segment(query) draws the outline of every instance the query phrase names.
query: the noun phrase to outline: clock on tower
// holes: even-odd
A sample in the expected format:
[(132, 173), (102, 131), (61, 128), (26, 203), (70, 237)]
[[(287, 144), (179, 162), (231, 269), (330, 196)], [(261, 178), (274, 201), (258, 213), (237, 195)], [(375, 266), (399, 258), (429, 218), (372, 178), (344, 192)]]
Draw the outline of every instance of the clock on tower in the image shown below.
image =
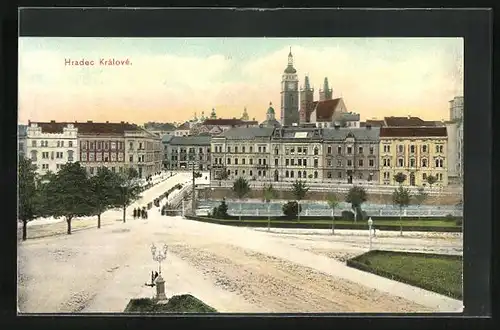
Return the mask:
[(288, 85), (288, 89), (291, 90), (295, 90), (295, 84), (293, 82), (289, 82)]

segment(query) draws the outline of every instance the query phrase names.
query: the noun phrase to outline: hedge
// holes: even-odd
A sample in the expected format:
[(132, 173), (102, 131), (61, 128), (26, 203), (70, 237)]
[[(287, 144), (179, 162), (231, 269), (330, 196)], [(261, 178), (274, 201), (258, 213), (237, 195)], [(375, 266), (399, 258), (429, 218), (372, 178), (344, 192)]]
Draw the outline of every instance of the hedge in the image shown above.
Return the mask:
[(154, 300), (149, 298), (131, 299), (124, 310), (125, 313), (217, 313), (217, 310), (191, 295), (186, 294), (184, 295), (179, 295), (169, 298), (166, 303), (158, 303)]
[[(192, 220), (216, 224), (243, 227), (266, 227), (267, 223), (264, 221), (250, 221), (228, 220), (224, 220), (198, 216), (185, 215), (187, 219)], [(287, 228), (310, 229), (331, 229), (331, 223), (308, 223), (301, 218), (301, 222), (281, 221), (271, 221), (272, 228)], [(462, 227), (419, 226), (413, 226), (404, 226), (403, 231), (441, 232), (462, 232)], [(341, 223), (335, 223), (335, 229), (350, 229), (354, 230), (359, 229), (368, 229), (368, 225), (365, 223), (353, 223), (349, 224)], [(399, 224), (395, 223), (395, 226), (383, 225), (378, 225), (374, 228), (378, 230), (387, 231), (399, 231), (400, 229)]]
[(448, 296), (455, 299), (463, 300), (463, 295), (462, 291), (452, 291), (444, 289), (442, 286), (439, 286), (434, 283), (420, 282), (418, 277), (409, 277), (401, 276), (395, 273), (380, 269), (373, 268), (368, 264), (360, 260), (377, 254), (413, 256), (417, 256), (421, 257), (423, 255), (426, 257), (455, 260), (459, 261), (463, 260), (462, 256), (426, 253), (406, 252), (387, 251), (379, 250), (374, 250), (347, 260), (346, 262), (347, 266), (371, 273), (407, 284)]

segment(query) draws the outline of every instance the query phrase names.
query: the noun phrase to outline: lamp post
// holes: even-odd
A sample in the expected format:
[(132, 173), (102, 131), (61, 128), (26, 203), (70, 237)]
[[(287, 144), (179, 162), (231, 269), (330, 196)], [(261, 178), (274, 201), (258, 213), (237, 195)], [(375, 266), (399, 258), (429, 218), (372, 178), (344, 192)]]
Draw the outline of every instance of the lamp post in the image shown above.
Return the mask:
[(151, 246), (151, 251), (153, 259), (159, 263), (159, 271), (158, 276), (155, 281), (157, 291), (156, 298), (158, 300), (165, 300), (166, 298), (164, 280), (161, 275), (161, 265), (162, 261), (166, 259), (168, 247), (165, 243), (161, 251), (157, 251), (157, 249), (153, 242)]
[(369, 220), (368, 218), (369, 232), (369, 251), (373, 250), (372, 249), (372, 227), (373, 221), (370, 216)]

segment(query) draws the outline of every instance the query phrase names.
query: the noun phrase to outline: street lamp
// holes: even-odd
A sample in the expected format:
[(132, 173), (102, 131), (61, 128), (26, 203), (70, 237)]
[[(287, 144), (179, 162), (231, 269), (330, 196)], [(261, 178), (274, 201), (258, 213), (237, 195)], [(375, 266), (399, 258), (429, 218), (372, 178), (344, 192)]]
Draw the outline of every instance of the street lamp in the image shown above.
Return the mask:
[(151, 249), (153, 259), (159, 263), (159, 272), (158, 276), (155, 281), (157, 294), (156, 295), (156, 299), (159, 300), (165, 300), (166, 298), (164, 280), (161, 275), (161, 262), (166, 259), (167, 253), (168, 248), (166, 244), (164, 244), (162, 250), (158, 252), (156, 246), (152, 242)]
[(369, 249), (371, 252), (372, 248), (372, 227), (373, 221), (371, 217), (368, 219), (369, 231)]

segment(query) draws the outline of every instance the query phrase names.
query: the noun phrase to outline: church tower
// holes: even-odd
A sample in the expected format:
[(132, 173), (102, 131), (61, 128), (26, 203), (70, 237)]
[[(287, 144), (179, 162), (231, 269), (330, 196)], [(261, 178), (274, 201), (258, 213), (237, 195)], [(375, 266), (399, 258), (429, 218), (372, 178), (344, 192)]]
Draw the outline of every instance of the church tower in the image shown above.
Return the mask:
[(216, 113), (215, 108), (213, 108), (211, 113), (210, 115), (210, 119), (217, 119), (217, 117)]
[(249, 116), (247, 110), (247, 109), (245, 106), (244, 109), (241, 119), (241, 120), (246, 121), (250, 120), (249, 119)]
[(310, 114), (312, 110), (312, 106), (314, 101), (314, 89), (310, 85), (309, 78), (306, 74), (303, 88), (301, 88), (300, 95), (300, 108), (299, 112), (300, 116), (300, 123), (306, 123), (310, 121)]
[(290, 126), (295, 123), (299, 124), (299, 100), (298, 77), (296, 73), (297, 72), (293, 65), (293, 57), (290, 47), (290, 52), (288, 56), (288, 65), (284, 71), (282, 75), (281, 88), (281, 113), (280, 117), (282, 125), (288, 125)]
[(328, 79), (326, 76), (324, 79), (323, 89), (320, 89), (319, 92), (319, 101), (331, 100), (333, 95), (333, 90), (330, 88), (329, 87)]

